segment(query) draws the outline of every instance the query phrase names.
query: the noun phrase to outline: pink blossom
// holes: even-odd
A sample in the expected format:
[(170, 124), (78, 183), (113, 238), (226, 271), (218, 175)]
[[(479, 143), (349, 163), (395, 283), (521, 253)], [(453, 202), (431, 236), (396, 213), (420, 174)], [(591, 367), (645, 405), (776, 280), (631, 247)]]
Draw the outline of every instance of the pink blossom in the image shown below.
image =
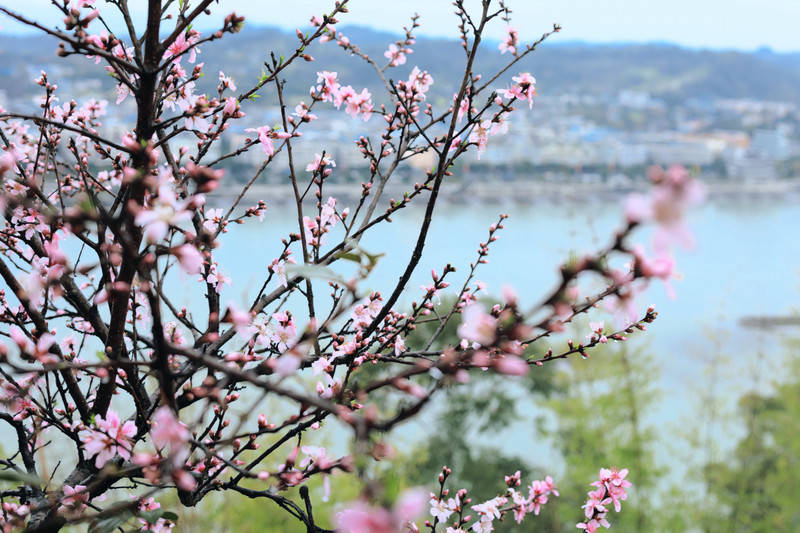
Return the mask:
[(382, 508), (374, 508), (363, 502), (359, 502), (351, 503), (349, 507), (336, 514), (334, 522), (338, 531), (352, 533), (395, 533), (393, 518), (390, 512)]
[(238, 100), (234, 97), (229, 97), (225, 99), (225, 104), (223, 108), (223, 115), (226, 117), (233, 117), (238, 109), (239, 109), (239, 105)]
[(8, 171), (14, 168), (16, 163), (16, 159), (12, 152), (4, 152), (0, 157), (0, 178)]
[(599, 471), (598, 480), (590, 484), (597, 488), (589, 492), (587, 501), (583, 506), (587, 520), (581, 523), (576, 524), (576, 527), (591, 533), (599, 530), (600, 526), (607, 528), (611, 525), (607, 519), (608, 505), (613, 503), (616, 512), (621, 511), (621, 502), (627, 499), (627, 490), (632, 484), (626, 478), (628, 472), (627, 468), (622, 470), (603, 468)]
[(659, 278), (666, 281), (673, 276), (675, 264), (674, 260), (669, 256), (665, 254), (661, 254), (652, 259), (645, 256), (644, 250), (641, 245), (636, 245), (632, 251), (635, 261), (635, 266), (642, 276), (649, 278)]
[(462, 317), (462, 322), (458, 329), (459, 336), (463, 338), (477, 343), (483, 346), (489, 346), (496, 340), (497, 319), (486, 313), (480, 304), (471, 304), (465, 308)]
[(280, 352), (286, 351), (294, 342), (296, 335), (296, 327), (293, 318), (288, 312), (284, 311), (272, 314), (272, 319), (277, 323), (272, 326), (270, 333), (271, 342), (275, 345)]
[(219, 85), (222, 90), (226, 88), (236, 92), (237, 88), (233, 80), (230, 76), (226, 76), (223, 71), (219, 71), (219, 80), (220, 84)]
[(308, 122), (318, 119), (317, 115), (309, 113), (309, 107), (305, 103), (301, 101), (295, 108), (295, 112), (293, 114), (303, 121)]
[(529, 371), (529, 367), (525, 360), (515, 355), (507, 354), (496, 360), (494, 367), (497, 372), (508, 375), (524, 375)]
[(529, 487), (529, 494), (530, 506), (529, 510), (534, 512), (535, 515), (538, 515), (540, 510), (540, 506), (547, 503), (549, 495), (559, 496), (559, 493), (556, 489), (552, 477), (548, 476), (543, 481), (537, 480), (533, 481)]
[(291, 351), (288, 351), (276, 359), (270, 360), (271, 367), (276, 374), (283, 377), (291, 375), (299, 369), (303, 359)]
[(507, 131), (508, 123), (498, 118), (495, 120), (484, 120), (474, 126), (470, 133), (469, 142), (476, 144), (478, 149), (477, 155), (479, 160), (487, 146), (489, 136), (505, 133)]
[(475, 532), (480, 533), (493, 531), (492, 521), (501, 517), (500, 508), (508, 502), (507, 498), (503, 496), (499, 496), (482, 503), (470, 507), (477, 513), (480, 518), (479, 522), (474, 523), (472, 528)]
[(586, 533), (595, 533), (599, 531), (601, 526), (601, 522), (595, 519), (588, 521), (584, 523), (579, 523), (575, 526), (586, 531)]
[(319, 42), (322, 43), (328, 42), (334, 39), (336, 35), (336, 28), (332, 25), (327, 25), (319, 39)]
[[(335, 209), (336, 199), (330, 196), (324, 205), (322, 205), (320, 216), (316, 218), (312, 218), (307, 216), (303, 216), (303, 223), (306, 242), (314, 246), (322, 245), (325, 241), (325, 235), (334, 229), (336, 223), (340, 218)], [(347, 216), (347, 209), (343, 211), (341, 218)]]
[[(464, 116), (472, 109), (472, 113), (476, 111), (475, 109), (471, 107), (471, 98), (470, 94), (469, 89), (462, 98), (458, 104), (457, 121), (461, 121)], [(453, 93), (453, 104), (454, 108), (458, 98), (458, 93)]]
[(154, 445), (161, 450), (169, 447), (172, 454), (176, 454), (181, 450), (185, 449), (187, 442), (191, 435), (188, 429), (175, 415), (172, 409), (167, 406), (162, 406), (156, 410), (152, 418), (150, 434)]
[(173, 63), (178, 64), (182, 58), (182, 54), (191, 48), (188, 59), (189, 63), (195, 63), (197, 54), (199, 54), (198, 48), (192, 46), (197, 42), (199, 35), (196, 31), (192, 30), (188, 32), (189, 36), (187, 39), (187, 32), (182, 32), (170, 45), (164, 55), (164, 60), (173, 57)]
[[(329, 197), (325, 203), (321, 206), (320, 219), (320, 224), (325, 230), (327, 232), (331, 231), (339, 218), (335, 208), (337, 202), (337, 198)], [(345, 212), (342, 216), (346, 216)]]
[(427, 498), (426, 493), (420, 489), (410, 489), (401, 493), (393, 508), (393, 513), (398, 521), (402, 523), (410, 522), (419, 516), (424, 512), (425, 505)]
[(271, 158), (274, 154), (274, 148), (271, 140), (272, 132), (272, 128), (268, 126), (262, 126), (255, 129), (249, 128), (244, 131), (249, 132), (257, 132), (259, 141), (265, 154)]
[(9, 329), (9, 335), (10, 337), (20, 349), (21, 351), (26, 352), (30, 352), (31, 350), (32, 343), (19, 327), (15, 326), (11, 326)]
[(248, 338), (252, 333), (251, 322), (252, 324), (252, 314), (248, 311), (241, 310), (233, 303), (229, 303), (228, 308), (222, 320), (224, 322), (231, 323), (236, 331), (241, 335)]
[(214, 288), (218, 295), (223, 289), (224, 284), (231, 285), (231, 278), (219, 272), (218, 268), (216, 264), (212, 264), (209, 268), (209, 274), (204, 280)]
[(406, 346), (404, 341), (402, 337), (398, 335), (394, 341), (394, 350), (395, 356), (399, 356), (406, 351)]
[(15, 383), (0, 379), (0, 408), (8, 413), (13, 415), (14, 420), (22, 420), (28, 417), (35, 410), (35, 406), (31, 400), (29, 392), (31, 387), (35, 385), (38, 377), (34, 374), (29, 374), (20, 379)]
[[(316, 87), (316, 94), (324, 101), (334, 101), (339, 94), (340, 85), (338, 81), (338, 72), (322, 71), (317, 73), (317, 83), (323, 82), (323, 84)], [(341, 99), (336, 106), (339, 107), (341, 104)]]
[(365, 122), (370, 119), (373, 109), (373, 105), (371, 99), (371, 94), (365, 87), (360, 93), (354, 94), (347, 99), (345, 112), (354, 118), (361, 117)]
[(350, 533), (399, 533), (407, 530), (406, 525), (422, 513), (426, 497), (424, 492), (412, 489), (401, 494), (391, 511), (380, 507), (373, 507), (362, 501), (353, 502), (346, 508), (335, 515), (334, 523), (338, 531)]
[(441, 499), (434, 497), (430, 499), (430, 510), (428, 514), (442, 522), (446, 521), (453, 513), (454, 511), (445, 499)]
[(653, 221), (657, 226), (653, 238), (654, 249), (664, 252), (672, 243), (676, 243), (687, 249), (694, 246), (694, 238), (685, 223), (685, 213), (688, 208), (702, 202), (705, 192), (704, 187), (690, 176), (683, 166), (673, 165), (666, 171), (658, 167), (651, 167), (648, 171), (648, 175), (655, 186), (647, 197), (636, 193), (628, 197), (625, 204), (626, 215), (630, 223)]
[(503, 41), (502, 40), (498, 47), (502, 54), (509, 52), (513, 55), (517, 55), (517, 47), (519, 39), (518, 30), (510, 25), (506, 29), (506, 35)]
[(390, 60), (390, 66), (398, 66), (406, 63), (406, 59), (405, 50), (398, 47), (396, 44), (393, 43), (389, 45), (388, 50), (383, 53), (385, 57)]
[[(590, 322), (589, 325), (590, 329), (597, 338), (601, 343), (607, 343), (607, 338), (603, 333), (605, 326), (603, 320), (598, 322)], [(592, 336), (589, 337), (592, 338)]]
[(530, 73), (521, 73), (511, 79), (516, 83), (511, 88), (498, 90), (498, 93), (508, 99), (516, 98), (524, 101), (528, 101), (530, 109), (532, 108), (533, 100), (537, 93), (535, 88), (536, 80)]
[(637, 193), (632, 193), (626, 197), (624, 204), (625, 214), (628, 221), (631, 222), (637, 223), (645, 221), (652, 217), (652, 207), (649, 198), (645, 195)]
[(415, 65), (410, 74), (408, 80), (408, 86), (412, 88), (419, 93), (423, 95), (428, 92), (429, 88), (434, 84), (433, 77), (426, 71), (422, 71)]
[(634, 272), (645, 278), (656, 278), (661, 279), (664, 283), (668, 297), (675, 298), (675, 292), (669, 280), (675, 276), (675, 261), (669, 254), (664, 251), (652, 258), (646, 257), (643, 247), (640, 245), (635, 245), (632, 251), (634, 258)]
[(288, 278), (286, 270), (286, 264), (294, 264), (295, 262), (292, 257), (288, 257), (285, 261), (282, 259), (277, 259), (273, 260), (269, 268), (275, 275), (277, 279), (279, 285), (283, 286), (284, 288), (288, 288)]
[(202, 271), (202, 267), (204, 259), (202, 253), (193, 245), (187, 243), (172, 249), (172, 253), (176, 256), (182, 269), (189, 274), (198, 274)]
[(90, 494), (86, 486), (78, 484), (74, 486), (64, 485), (63, 490), (63, 495), (59, 509), (60, 512), (69, 516), (78, 516), (86, 508), (89, 501)]
[(320, 153), (315, 153), (314, 160), (306, 166), (306, 171), (311, 172), (315, 172), (321, 169), (325, 169), (325, 176), (329, 175), (331, 172), (331, 167), (335, 167), (336, 165), (335, 161), (327, 154), (323, 157)]
[(381, 307), (380, 300), (376, 298), (363, 301), (354, 307), (351, 315), (351, 319), (358, 330), (368, 326), (380, 311)]
[(96, 430), (90, 429), (88, 434), (83, 440), (86, 452), (90, 457), (97, 455), (95, 462), (96, 467), (100, 468), (117, 454), (125, 460), (131, 459), (131, 439), (136, 433), (136, 427), (133, 421), (128, 421), (122, 424), (116, 412), (109, 409), (105, 419), (98, 414), (95, 418), (95, 424)]
[(216, 233), (218, 230), (220, 225), (223, 221), (224, 215), (222, 208), (214, 208), (212, 209), (206, 209), (204, 213), (203, 227), (210, 233)]
[(136, 214), (135, 221), (137, 225), (144, 227), (144, 233), (147, 241), (154, 244), (162, 241), (167, 235), (170, 226), (175, 226), (191, 218), (191, 213), (186, 209), (188, 201), (178, 201), (174, 191), (169, 185), (165, 184), (159, 187), (158, 195), (152, 202), (149, 208), (144, 208)]
[(314, 446), (306, 445), (307, 446), (302, 446), (300, 451), (306, 455), (297, 465), (301, 468), (305, 468), (308, 466), (313, 464), (321, 470), (326, 470), (335, 464), (334, 460), (328, 457), (326, 448), (318, 446)]
[(348, 85), (349, 86), (340, 86), (334, 94), (333, 97), (333, 103), (338, 110), (342, 104), (348, 102), (350, 98), (355, 96), (356, 92), (354, 88)]
[(333, 370), (330, 361), (325, 357), (320, 357), (312, 363), (311, 367), (314, 375), (319, 375), (325, 372), (329, 372)]

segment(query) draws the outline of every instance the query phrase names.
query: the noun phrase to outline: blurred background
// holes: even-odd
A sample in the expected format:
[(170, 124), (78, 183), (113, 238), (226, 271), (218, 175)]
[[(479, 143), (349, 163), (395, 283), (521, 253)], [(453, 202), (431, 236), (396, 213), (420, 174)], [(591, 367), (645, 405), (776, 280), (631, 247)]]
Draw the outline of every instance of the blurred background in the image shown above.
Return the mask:
[[(479, 276), (495, 299), (506, 285), (514, 287), (522, 301), (533, 303), (557, 281), (557, 267), (572, 254), (602, 248), (623, 219), (621, 203), (628, 192), (646, 189), (647, 166), (682, 164), (706, 184), (707, 202), (689, 215), (697, 246), (679, 254), (674, 300), (660, 284), (651, 286), (639, 301), (641, 309), (652, 303), (661, 314), (649, 331), (580, 359), (534, 369), (525, 379), (486, 375), (444, 395), (420, 417), (386, 437), (396, 455), (392, 462), (375, 462), (374, 473), (390, 494), (414, 485), (432, 486), (443, 463), (454, 469), (452, 488), (468, 487), (475, 502), (503, 491), (503, 476), (522, 468), (524, 481), (552, 474), (562, 494), (524, 525), (502, 524), (501, 531), (574, 531), (589, 484), (601, 466), (628, 467), (634, 487), (623, 513), (614, 518), (615, 531), (800, 531), (800, 317), (800, 40), (797, 35), (800, 6), (795, 0), (670, 1), (507, 1), (522, 41), (530, 41), (560, 22), (564, 29), (516, 67), (537, 77), (538, 96), (532, 111), (518, 109), (506, 136), (493, 139), (481, 160), (467, 155), (447, 183), (420, 269), (400, 305), (419, 298), (429, 270), (452, 262), (461, 277), (499, 212), (511, 215)], [(436, 109), (449, 107), (463, 56), (456, 38), (457, 20), (448, 1), (353, 0), (336, 29), (378, 59), (418, 11), (421, 16), (416, 45), (406, 64), (387, 74), (402, 80), (416, 64), (435, 78), (428, 100)], [(329, 11), (331, 1), (262, 2), (223, 0), (202, 31), (231, 11), (247, 16), (245, 31), (202, 49), (207, 73), (223, 70), (244, 88), (255, 80), (270, 52), (294, 50), (294, 28), (309, 28), (309, 16)], [(19, 111), (39, 105), (34, 78), (45, 69), (63, 97), (114, 99), (112, 80), (91, 62), (54, 56), (56, 42), (31, 34), (6, 19), (0, 37), (0, 106)], [(266, 266), (280, 251), (280, 238), (293, 230), (284, 166), (274, 164), (248, 194), (270, 206), (264, 224), (230, 228), (220, 252), (220, 264), (234, 280), (231, 293), (244, 304), (246, 289), (263, 278)], [(360, 135), (379, 135), (381, 120), (362, 123), (332, 109), (314, 110), (322, 119), (309, 125), (294, 152), (303, 161), (324, 150), (338, 163), (327, 191), (346, 204), (359, 195), (364, 163), (352, 142)], [(376, 102), (384, 101), (381, 82), (368, 65), (328, 42), (307, 50), (317, 61), (295, 66), (286, 84), (291, 108), (305, 98), (318, 70), (336, 70), (343, 83), (370, 89)], [(190, 531), (293, 531), (294, 523), (275, 523), (275, 507), (236, 498), (214, 500), (181, 518)], [(387, 253), (367, 283), (385, 291), (405, 265), (421, 212), (409, 207), (362, 244), (367, 250)], [(272, 93), (244, 108), (248, 116), (220, 150), (242, 143), (246, 127), (274, 123), (280, 115)], [(212, 201), (223, 205), (263, 160), (261, 151), (252, 150), (227, 167), (229, 184)], [(422, 156), (399, 168), (385, 198), (402, 196), (432, 163)], [(476, 70), (492, 72), (509, 59), (497, 49), (505, 27), (498, 23), (491, 32)], [(132, 126), (131, 100), (109, 110), (105, 128), (120, 135)], [(30, 0), (9, 5), (44, 23), (59, 24), (46, 0)], [(333, 501), (344, 501), (358, 494), (358, 480), (333, 477)], [(588, 324), (578, 323), (567, 335), (581, 340), (589, 333)], [(329, 444), (347, 449), (347, 441), (331, 430)], [(592, 319), (615, 320), (601, 307)], [(213, 92), (217, 79), (210, 75), (204, 90)], [(635, 238), (645, 243), (650, 236), (643, 230)], [(448, 342), (457, 342), (454, 325)], [(334, 504), (317, 511), (323, 517)]]

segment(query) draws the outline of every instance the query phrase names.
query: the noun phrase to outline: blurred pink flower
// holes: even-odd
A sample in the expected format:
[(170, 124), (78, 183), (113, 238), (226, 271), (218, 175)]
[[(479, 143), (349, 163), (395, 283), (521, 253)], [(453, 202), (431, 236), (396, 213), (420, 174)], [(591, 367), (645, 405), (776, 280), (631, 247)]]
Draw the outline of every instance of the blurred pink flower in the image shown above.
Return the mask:
[(459, 336), (470, 341), (476, 342), (483, 346), (488, 346), (492, 344), (496, 337), (497, 320), (493, 317), (485, 312), (483, 307), (479, 304), (470, 304), (464, 311), (462, 317), (462, 322), (458, 329)]
[(118, 455), (126, 460), (130, 459), (132, 450), (131, 439), (136, 433), (136, 427), (133, 421), (128, 421), (122, 424), (116, 412), (109, 409), (105, 419), (98, 414), (95, 418), (95, 424), (96, 430), (89, 430), (88, 434), (83, 440), (86, 452), (90, 457), (96, 455), (95, 466), (100, 468), (109, 460)]

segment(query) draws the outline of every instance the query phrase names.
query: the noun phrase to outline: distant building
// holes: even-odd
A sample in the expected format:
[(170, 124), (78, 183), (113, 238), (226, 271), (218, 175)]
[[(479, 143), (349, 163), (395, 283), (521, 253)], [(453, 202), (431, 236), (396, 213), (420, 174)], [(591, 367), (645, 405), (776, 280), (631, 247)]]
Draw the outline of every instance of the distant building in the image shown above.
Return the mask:
[(673, 142), (653, 143), (648, 146), (651, 160), (656, 164), (665, 165), (669, 165), (679, 163), (686, 165), (708, 165), (713, 162), (714, 156), (705, 143), (697, 142), (683, 142), (677, 141)]
[(777, 174), (774, 160), (768, 159), (758, 152), (750, 151), (738, 151), (737, 155), (725, 159), (726, 170), (729, 178), (738, 180), (751, 182), (756, 181), (769, 181), (777, 179)]
[(618, 93), (617, 100), (620, 105), (627, 108), (643, 110), (650, 109), (664, 109), (664, 103), (659, 100), (653, 99), (649, 93), (641, 91), (629, 90), (623, 90)]
[(708, 149), (714, 157), (720, 157), (727, 149), (747, 149), (750, 145), (750, 138), (746, 133), (737, 131), (711, 131), (713, 132), (695, 133), (680, 136), (680, 139), (687, 142), (703, 143)]
[(791, 145), (790, 140), (784, 131), (780, 130), (756, 130), (753, 135), (751, 146), (753, 150), (772, 160), (783, 160), (789, 157)]
[(617, 163), (622, 167), (627, 167), (638, 166), (646, 164), (648, 160), (649, 152), (647, 146), (640, 144), (622, 144), (619, 149)]

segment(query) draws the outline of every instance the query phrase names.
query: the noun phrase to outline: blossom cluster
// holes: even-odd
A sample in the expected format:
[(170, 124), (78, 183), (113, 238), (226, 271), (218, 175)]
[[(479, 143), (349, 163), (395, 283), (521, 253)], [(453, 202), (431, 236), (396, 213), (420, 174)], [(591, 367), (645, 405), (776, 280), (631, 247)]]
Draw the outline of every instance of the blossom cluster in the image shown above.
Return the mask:
[[(18, 449), (2, 461), (15, 472), (42, 472), (40, 455), (58, 448), (63, 487), (22, 476), (23, 489), (3, 500), (2, 529), (51, 530), (119, 512), (145, 531), (168, 531), (177, 518), (163, 509), (148, 490), (177, 489), (180, 504), (195, 506), (208, 494), (228, 490), (272, 500), (307, 524), (312, 521), (311, 479), (322, 479), (322, 500), (329, 498), (331, 476), (361, 463), (320, 446), (328, 421), (339, 421), (375, 459), (388, 455), (374, 439), (419, 413), (443, 387), (468, 382), (470, 370), (520, 375), (549, 361), (590, 350), (596, 344), (625, 338), (594, 323), (588, 343), (534, 356), (540, 340), (606, 298), (628, 298), (634, 281), (668, 277), (669, 265), (651, 260), (626, 241), (633, 227), (649, 221), (664, 229), (669, 244), (696, 196), (690, 176), (673, 169), (653, 175), (655, 195), (628, 207), (628, 224), (610, 248), (564, 266), (561, 285), (530, 312), (509, 288), (495, 306), (479, 302), (487, 287), (475, 279), (507, 215), (490, 226), (462, 283), (455, 284), (456, 265), (438, 265), (407, 306), (403, 300), (421, 260), (441, 189), (469, 149), (481, 156), (493, 136), (507, 132), (516, 102), (534, 103), (536, 79), (528, 72), (513, 76), (505, 89), (493, 83), (531, 51), (510, 28), (502, 49), (515, 56), (484, 85), (475, 68), (483, 26), (494, 17), (471, 18), (457, 2), (468, 63), (450, 104), (429, 98), (434, 77), (417, 65), (396, 80), (386, 77), (412, 54), (417, 18), (387, 50), (383, 67), (334, 28), (347, 1), (336, 2), (331, 13), (313, 18), (311, 32), (297, 31), (298, 47), (265, 63), (265, 72), (248, 88), (224, 70), (213, 69), (211, 94), (204, 93), (201, 47), (241, 28), (244, 19), (231, 12), (216, 32), (196, 31), (205, 10), (180, 1), (148, 14), (149, 28), (111, 27), (116, 19), (127, 21), (125, 3), (108, 3), (109, 17), (91, 0), (75, 0), (51, 5), (63, 14), (66, 29), (48, 30), (63, 41), (59, 55), (82, 55), (104, 67), (115, 83), (116, 104), (132, 107), (136, 117), (122, 134), (102, 124), (109, 107), (103, 100), (66, 100), (44, 72), (37, 79), (41, 116), (0, 112), (0, 214), (4, 226), (0, 232), (0, 332), (9, 342), (0, 346), (0, 418), (14, 430)], [(285, 163), (279, 155), (317, 142), (301, 135), (320, 104), (329, 103), (355, 119), (382, 116), (380, 135), (356, 135), (364, 173), (353, 200), (329, 195), (336, 164), (325, 146), (313, 146), (310, 162), (286, 158), (296, 221), (260, 269), (264, 282), (236, 285), (218, 250), (238, 225), (264, 220), (267, 203), (241, 203), (267, 167)], [(443, 485), (450, 470), (444, 469), (438, 493), (411, 490), (387, 508), (366, 495), (335, 517), (340, 530), (394, 532), (414, 524), (428, 507), (434, 524), (446, 522), (449, 531), (491, 531), (506, 514), (521, 522), (559, 494), (550, 476), (521, 488), (520, 472), (506, 477), (507, 490), (484, 502), (473, 502), (464, 489), (451, 494)], [(340, 82), (338, 73), (319, 67), (308, 105), (283, 92), (293, 62), (314, 60), (306, 51), (316, 41), (335, 40), (346, 52), (366, 62), (388, 89), (381, 98)], [(382, 256), (364, 236), (408, 206), (422, 206), (414, 247), (396, 283), (378, 291), (363, 288)], [(215, 192), (234, 186), (223, 167), (251, 149), (263, 156), (230, 206), (216, 206)], [(388, 200), (385, 185), (397, 182), (395, 171), (420, 154), (435, 160), (402, 195)], [(276, 93), (281, 118), (278, 124), (243, 123), (252, 100), (268, 89)], [(574, 288), (582, 272), (599, 272), (611, 287), (580, 302)], [(600, 507), (624, 499), (625, 482), (610, 479), (590, 518), (601, 524)], [(130, 505), (101, 507), (103, 492), (130, 490)], [(618, 274), (606, 262), (612, 252), (631, 259), (630, 273)], [(443, 345), (444, 332), (457, 323), (458, 343)], [(650, 310), (628, 328), (643, 329), (656, 315)], [(245, 132), (236, 146), (224, 143), (232, 129)], [(300, 487), (304, 505), (297, 504), (289, 487)], [(385, 394), (402, 398), (399, 407), (384, 402)], [(261, 415), (264, 400), (280, 405)], [(192, 298), (179, 301), (183, 288)]]
[(595, 533), (602, 527), (609, 528), (610, 524), (607, 518), (609, 506), (613, 505), (615, 512), (621, 512), (621, 502), (627, 500), (627, 489), (633, 485), (626, 478), (629, 469), (618, 470), (614, 469), (602, 468), (599, 473), (599, 479), (590, 484), (596, 488), (588, 493), (588, 498), (583, 507), (585, 511), (586, 521), (577, 524), (576, 527), (590, 533)]
[(371, 506), (363, 500), (356, 501), (334, 515), (337, 531), (355, 533), (393, 533), (401, 531), (420, 531), (416, 520), (423, 514), (426, 500), (432, 520), (425, 520), (424, 525), (434, 530), (438, 524), (444, 524), (446, 533), (464, 533), (471, 531), (478, 533), (494, 532), (494, 521), (503, 519), (507, 513), (512, 513), (516, 522), (520, 524), (528, 513), (539, 515), (542, 505), (547, 503), (550, 496), (560, 496), (550, 475), (543, 480), (534, 480), (527, 486), (527, 495), (517, 489), (521, 483), (521, 471), (505, 477), (507, 492), (480, 503), (474, 503), (465, 488), (458, 490), (453, 496), (445, 486), (452, 470), (445, 466), (439, 476), (439, 493), (429, 493), (427, 499), (421, 489), (411, 489), (402, 494), (392, 509)]
[(338, 110), (343, 104), (347, 114), (354, 118), (360, 118), (366, 122), (371, 118), (374, 107), (371, 98), (371, 93), (365, 88), (358, 92), (350, 85), (344, 86), (339, 83), (337, 72), (322, 71), (317, 73), (317, 85), (311, 87), (310, 92), (312, 99), (332, 103)]

